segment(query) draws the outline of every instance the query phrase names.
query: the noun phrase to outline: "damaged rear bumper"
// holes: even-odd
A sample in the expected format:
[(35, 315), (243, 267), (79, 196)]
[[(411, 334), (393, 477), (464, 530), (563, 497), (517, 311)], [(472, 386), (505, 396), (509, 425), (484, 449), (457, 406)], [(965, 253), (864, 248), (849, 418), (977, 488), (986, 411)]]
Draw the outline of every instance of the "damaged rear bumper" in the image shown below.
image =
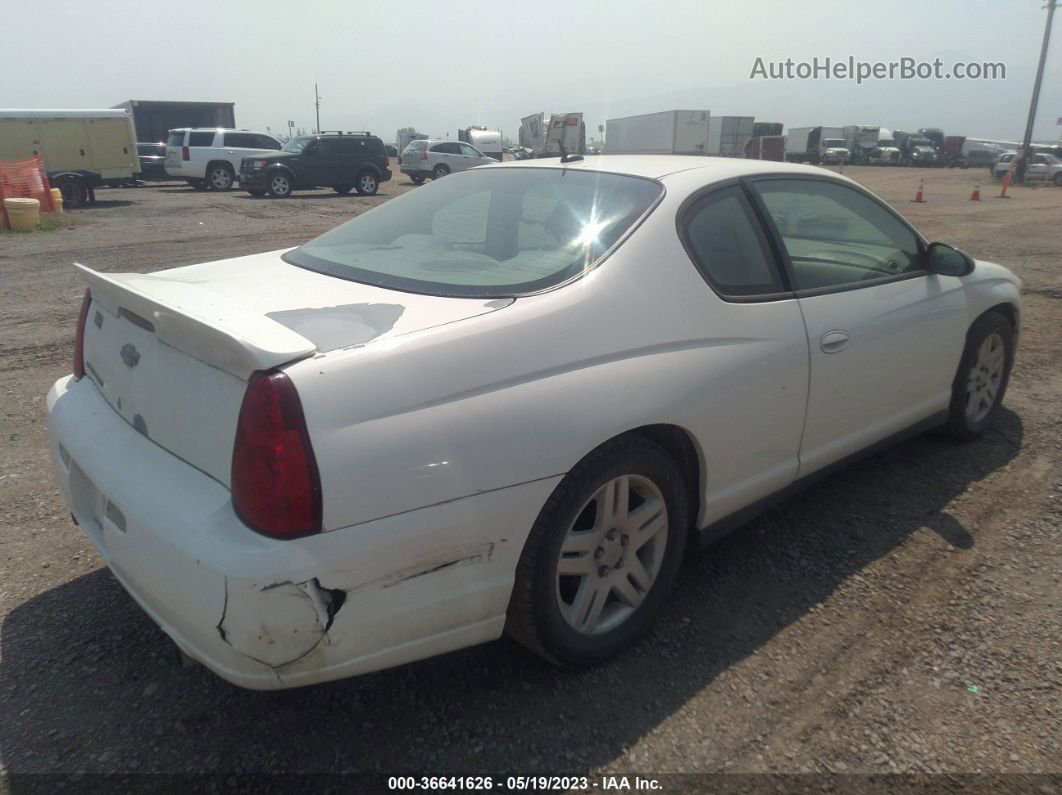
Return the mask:
[(560, 476), (473, 496), (293, 541), (275, 541), (248, 530), (234, 514), (228, 488), (145, 438), (109, 407), (89, 379), (57, 381), (48, 395), (50, 441), (61, 490), (76, 520), (124, 587), (183, 651), (235, 685), (258, 689), (294, 687), (373, 671), (497, 638), (502, 632), (516, 564), (526, 535)]

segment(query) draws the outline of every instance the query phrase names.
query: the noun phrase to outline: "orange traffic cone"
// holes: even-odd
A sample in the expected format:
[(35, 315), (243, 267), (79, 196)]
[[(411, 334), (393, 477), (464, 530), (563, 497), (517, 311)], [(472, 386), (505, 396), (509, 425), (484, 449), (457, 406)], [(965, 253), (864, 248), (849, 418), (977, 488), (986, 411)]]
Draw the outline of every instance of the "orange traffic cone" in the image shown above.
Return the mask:
[(977, 184), (970, 197), (970, 201), (980, 201), (981, 199), (980, 193), (979, 184)]
[(1011, 181), (1011, 174), (1009, 170), (1005, 174), (1002, 181), (1002, 186), (1001, 193), (995, 198), (1000, 198), (1009, 199), (1010, 197), (1006, 195), (1007, 190), (1009, 185)]
[(923, 187), (923, 180), (920, 181), (916, 195), (912, 202), (919, 203), (925, 203)]

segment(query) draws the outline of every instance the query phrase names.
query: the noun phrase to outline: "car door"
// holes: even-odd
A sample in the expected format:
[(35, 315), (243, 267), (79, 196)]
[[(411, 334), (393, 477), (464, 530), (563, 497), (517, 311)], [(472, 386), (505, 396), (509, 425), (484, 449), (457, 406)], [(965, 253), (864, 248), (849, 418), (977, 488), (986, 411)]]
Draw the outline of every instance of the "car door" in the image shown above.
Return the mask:
[(924, 243), (918, 234), (893, 210), (857, 187), (818, 178), (768, 178), (749, 180), (785, 258), (787, 274), (799, 300), (807, 331), (810, 355), (810, 382), (800, 461), (800, 475), (806, 475), (946, 409), (967, 331), (967, 300), (959, 278), (926, 273)]
[[(797, 475), (808, 388), (808, 343), (799, 303), (787, 287), (781, 265), (742, 185), (732, 185), (704, 193), (687, 204), (678, 217), (679, 235), (689, 257), (707, 284), (697, 334), (719, 340), (718, 355), (714, 357), (710, 379), (699, 393), (691, 396), (697, 417), (690, 430), (710, 448), (713, 462), (706, 474), (703, 520), (707, 525), (788, 486)], [(529, 235), (530, 245), (539, 242)], [(548, 217), (544, 229), (550, 232)]]
[(495, 162), (470, 145), (464, 142), (457, 144), (460, 153), (459, 156), (462, 170), (486, 164), (490, 162)]
[(329, 172), (334, 165), (335, 153), (330, 141), (317, 139), (308, 142), (298, 157), (298, 162), (295, 166), (297, 187), (308, 188), (329, 184)]

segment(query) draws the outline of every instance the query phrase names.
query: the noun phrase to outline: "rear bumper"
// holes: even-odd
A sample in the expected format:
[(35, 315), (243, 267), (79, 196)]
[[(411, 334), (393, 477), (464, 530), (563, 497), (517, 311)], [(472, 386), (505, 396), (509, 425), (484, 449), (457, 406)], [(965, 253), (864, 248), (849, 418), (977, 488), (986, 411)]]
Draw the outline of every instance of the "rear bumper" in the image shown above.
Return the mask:
[(432, 174), (431, 170), (403, 165), (400, 168), (400, 172), (408, 176), (415, 177), (430, 178)]
[(294, 687), (372, 671), (493, 639), (501, 634), (523, 538), (560, 477), (524, 484), (294, 541), (275, 541), (248, 530), (234, 514), (228, 488), (142, 436), (112, 410), (89, 379), (67, 377), (55, 383), (47, 397), (50, 445), (62, 494), (78, 523), (124, 587), (160, 627), (189, 655), (232, 683), (257, 690)]

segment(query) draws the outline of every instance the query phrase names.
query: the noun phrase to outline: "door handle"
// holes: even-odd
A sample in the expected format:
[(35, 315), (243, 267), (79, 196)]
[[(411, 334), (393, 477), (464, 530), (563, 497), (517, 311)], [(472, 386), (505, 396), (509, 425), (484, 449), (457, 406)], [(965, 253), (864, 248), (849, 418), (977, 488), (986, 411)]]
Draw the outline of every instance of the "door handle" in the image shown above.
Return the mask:
[(824, 333), (820, 341), (820, 347), (823, 352), (829, 354), (840, 352), (844, 350), (848, 345), (849, 341), (849, 336), (848, 332), (840, 330), (835, 330)]

